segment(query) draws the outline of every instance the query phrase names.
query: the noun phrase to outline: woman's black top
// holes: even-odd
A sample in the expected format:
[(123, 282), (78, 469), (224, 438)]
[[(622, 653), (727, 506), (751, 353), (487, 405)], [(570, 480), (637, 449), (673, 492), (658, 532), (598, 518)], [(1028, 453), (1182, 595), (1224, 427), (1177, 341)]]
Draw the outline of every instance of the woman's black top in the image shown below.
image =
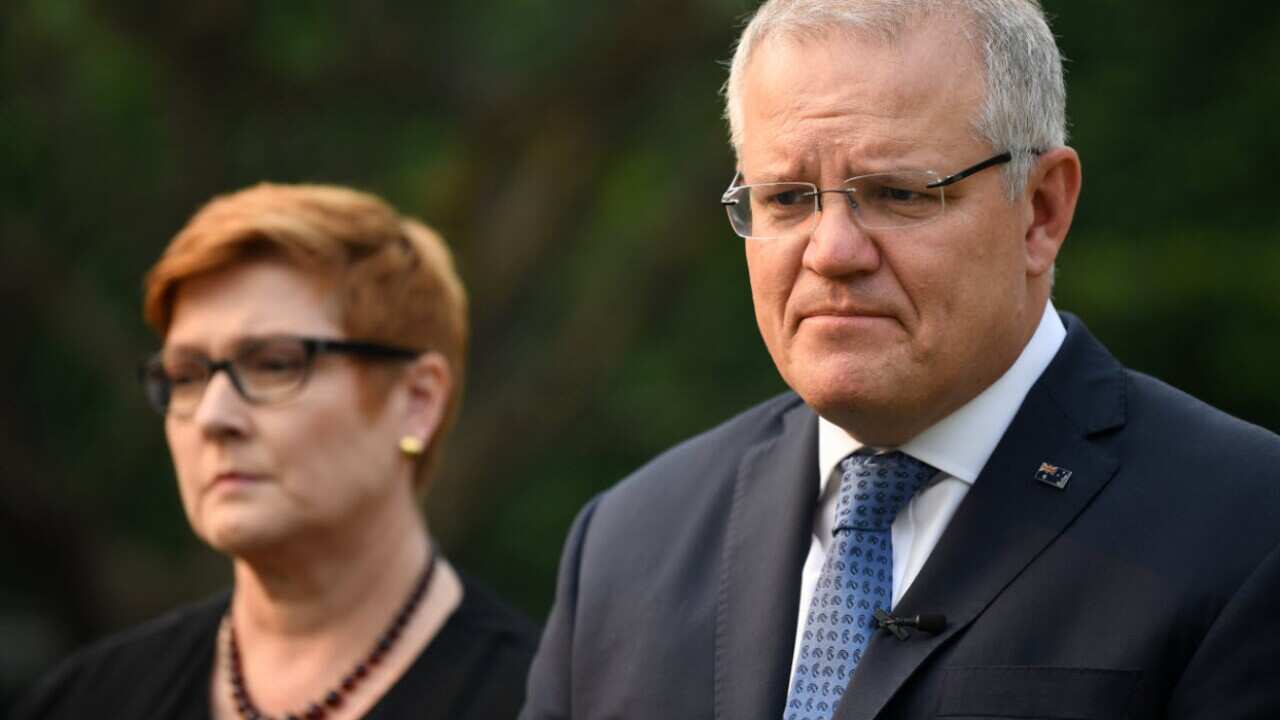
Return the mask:
[[(229, 594), (224, 595), (177, 611), (111, 638), (74, 655), (36, 686), (19, 705), (13, 720), (48, 720), (110, 718), (114, 720), (173, 719), (209, 720), (209, 689), (220, 622), (228, 606)], [(400, 678), (365, 716), (366, 720), (396, 720), (402, 718), (494, 719), (515, 718), (524, 700), (526, 675), (538, 640), (536, 626), (465, 577), (463, 602)]]

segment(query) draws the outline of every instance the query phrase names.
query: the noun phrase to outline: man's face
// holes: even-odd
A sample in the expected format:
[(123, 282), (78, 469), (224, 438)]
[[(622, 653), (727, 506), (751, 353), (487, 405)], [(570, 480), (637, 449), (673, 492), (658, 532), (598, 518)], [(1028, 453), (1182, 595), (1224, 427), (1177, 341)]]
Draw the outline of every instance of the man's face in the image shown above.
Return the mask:
[[(848, 204), (837, 195), (826, 195), (813, 233), (795, 238), (745, 241), (755, 312), (764, 341), (784, 380), (814, 409), (867, 444), (899, 445), (980, 393), (1012, 364), (1037, 325), (1047, 287), (1029, 282), (1024, 234), (1035, 213), (1026, 195), (1010, 203), (999, 170), (987, 170), (946, 188), (946, 212), (922, 226), (868, 231), (856, 226)], [(837, 34), (801, 41), (770, 39), (755, 52), (742, 84), (743, 140), (738, 154), (745, 183), (795, 180), (833, 189), (849, 177), (888, 170), (921, 169), (948, 175), (1008, 148), (993, 148), (975, 138), (970, 127), (983, 97), (983, 73), (964, 37), (952, 26), (928, 21), (891, 45)]]

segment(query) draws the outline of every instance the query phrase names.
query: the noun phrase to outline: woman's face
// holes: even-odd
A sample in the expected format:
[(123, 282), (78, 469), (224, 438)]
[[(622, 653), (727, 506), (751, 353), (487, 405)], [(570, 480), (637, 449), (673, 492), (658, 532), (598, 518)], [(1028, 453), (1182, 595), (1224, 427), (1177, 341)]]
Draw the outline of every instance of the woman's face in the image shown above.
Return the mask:
[[(410, 464), (399, 452), (396, 444), (405, 431), (406, 393), (393, 390), (372, 417), (360, 401), (360, 377), (352, 358), (320, 353), (303, 390), (284, 401), (267, 405), (250, 404), (236, 391), (226, 372), (215, 372), (189, 417), (167, 416), (165, 426), (185, 511), (196, 534), (216, 549), (236, 556), (296, 543), (321, 549), (327, 539), (375, 527), (393, 504), (413, 502)], [(194, 353), (217, 361), (227, 359), (247, 340), (276, 335), (343, 338), (345, 333), (325, 309), (325, 297), (312, 279), (284, 262), (261, 259), (182, 282), (176, 294), (172, 320), (165, 342), (166, 352)]]

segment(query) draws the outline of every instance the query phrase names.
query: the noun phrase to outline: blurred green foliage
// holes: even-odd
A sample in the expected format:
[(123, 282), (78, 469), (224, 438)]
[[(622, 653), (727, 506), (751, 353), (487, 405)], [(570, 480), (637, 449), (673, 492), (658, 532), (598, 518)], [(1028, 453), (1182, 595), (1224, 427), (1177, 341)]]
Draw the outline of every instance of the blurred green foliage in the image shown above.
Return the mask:
[[(546, 611), (563, 533), (580, 505), (658, 451), (782, 389), (754, 328), (741, 250), (714, 202), (733, 172), (717, 93), (747, 0), (541, 1), (178, 3), (12, 0), (0, 10), (0, 297), (10, 339), (0, 359), (6, 401), (0, 408), (0, 570), (10, 579), (0, 591), (0, 701), (75, 645), (209, 592), (228, 581), (226, 563), (191, 537), (178, 503), (160, 427), (134, 387), (134, 363), (157, 344), (139, 320), (140, 277), (187, 216), (212, 195), (264, 180), (338, 182), (371, 190), (439, 228), (453, 245), (473, 297), (475, 334), (466, 408), (428, 509), (433, 529), (455, 561), (537, 616)], [(1057, 305), (1080, 314), (1120, 359), (1265, 427), (1280, 428), (1280, 394), (1273, 379), (1280, 315), (1280, 214), (1270, 180), (1280, 152), (1280, 87), (1269, 76), (1280, 64), (1280, 6), (1270, 2), (1172, 4), (1147, 0), (1046, 0), (1067, 58), (1073, 142), (1085, 161), (1085, 189), (1074, 229), (1059, 262)]]

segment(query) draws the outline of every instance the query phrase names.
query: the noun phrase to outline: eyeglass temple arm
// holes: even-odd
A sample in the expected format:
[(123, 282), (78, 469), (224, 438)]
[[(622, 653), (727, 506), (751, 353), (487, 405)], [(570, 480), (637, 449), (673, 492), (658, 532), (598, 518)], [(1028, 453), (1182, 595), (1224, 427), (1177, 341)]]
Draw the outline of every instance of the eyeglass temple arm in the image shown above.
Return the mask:
[[(925, 186), (930, 189), (948, 186), (974, 174), (993, 166), (1012, 161), (1012, 152), (1006, 151), (981, 162)], [(1033, 149), (1018, 151), (1030, 153), (1037, 156), (1043, 154), (1043, 149)]]
[(930, 189), (948, 186), (974, 174), (993, 166), (1009, 162), (1012, 160), (1012, 154), (1006, 151), (935, 182), (925, 185)]
[(403, 359), (411, 359), (423, 354), (419, 351), (401, 347), (361, 341), (355, 341), (306, 339), (306, 345), (311, 353), (326, 352), (338, 352), (374, 358)]

